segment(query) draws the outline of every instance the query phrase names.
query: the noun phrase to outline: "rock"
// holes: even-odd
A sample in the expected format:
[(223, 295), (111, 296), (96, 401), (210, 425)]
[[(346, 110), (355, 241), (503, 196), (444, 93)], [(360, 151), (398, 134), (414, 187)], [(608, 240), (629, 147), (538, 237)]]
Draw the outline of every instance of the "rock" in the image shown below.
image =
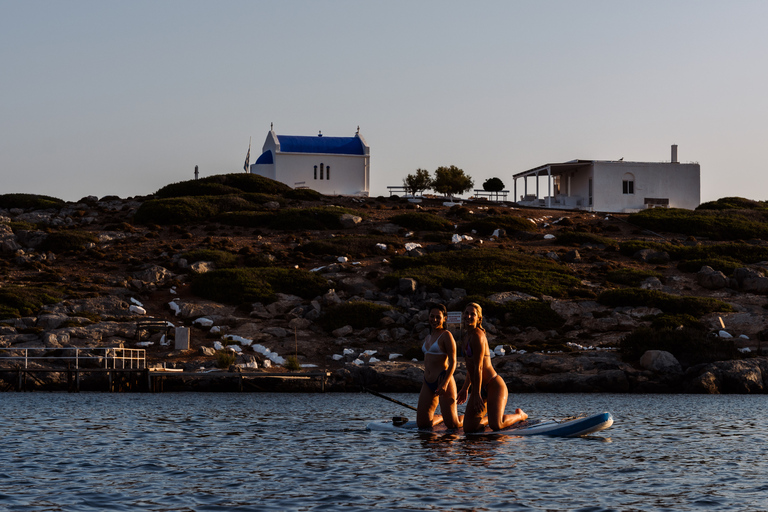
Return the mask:
[(582, 259), (579, 252), (574, 249), (568, 251), (562, 258), (562, 260), (568, 263), (581, 263)]
[(209, 272), (216, 269), (215, 263), (208, 261), (199, 261), (188, 266), (194, 272), (200, 274)]
[(415, 293), (417, 286), (417, 280), (410, 278), (399, 278), (398, 288), (401, 293)]
[(278, 316), (283, 315), (295, 307), (303, 302), (303, 298), (293, 295), (278, 293), (276, 294), (277, 300), (266, 307), (267, 311), (274, 316)]
[(279, 338), (283, 338), (289, 335), (286, 329), (279, 327), (268, 327), (264, 329), (263, 328), (263, 332)]
[(210, 347), (202, 346), (200, 348), (200, 354), (204, 356), (214, 356), (216, 352), (214, 348)]
[(640, 283), (640, 289), (657, 290), (662, 290), (663, 286), (660, 280), (656, 277), (648, 277)]
[(288, 327), (292, 330), (306, 330), (310, 328), (312, 324), (311, 320), (305, 317), (303, 318), (295, 318), (291, 319), (288, 323)]
[(70, 318), (66, 315), (62, 314), (41, 314), (37, 319), (36, 326), (44, 330), (45, 331), (49, 330), (56, 329), (62, 324)]
[(704, 288), (712, 290), (716, 290), (724, 288), (728, 285), (728, 278), (720, 271), (716, 271), (712, 268), (704, 265), (696, 275), (696, 280), (698, 284)]
[(643, 249), (636, 252), (633, 256), (633, 258), (642, 261), (653, 264), (666, 263), (670, 261), (670, 255), (666, 252), (661, 252), (650, 249)]
[(276, 201), (269, 201), (263, 204), (263, 205), (265, 209), (270, 210), (279, 210), (280, 208), (280, 203)]
[(151, 265), (142, 270), (134, 273), (131, 276), (145, 284), (159, 284), (164, 282), (173, 276), (171, 272), (167, 269), (158, 265)]
[(362, 218), (358, 216), (344, 213), (339, 217), (339, 221), (343, 228), (352, 228), (356, 226), (362, 222)]
[(768, 278), (764, 277), (763, 273), (758, 271), (747, 268), (736, 268), (733, 273), (734, 278), (738, 284), (740, 290), (747, 293), (768, 294)]
[(354, 330), (352, 326), (351, 325), (347, 325), (333, 331), (332, 334), (334, 337), (338, 338), (350, 335)]
[(374, 290), (377, 288), (375, 284), (369, 280), (361, 276), (352, 276), (341, 279), (338, 283), (339, 287), (351, 295), (363, 295), (368, 290)]
[(670, 353), (666, 351), (654, 350), (647, 350), (640, 359), (640, 366), (647, 370), (659, 373), (682, 373), (682, 368), (678, 360)]

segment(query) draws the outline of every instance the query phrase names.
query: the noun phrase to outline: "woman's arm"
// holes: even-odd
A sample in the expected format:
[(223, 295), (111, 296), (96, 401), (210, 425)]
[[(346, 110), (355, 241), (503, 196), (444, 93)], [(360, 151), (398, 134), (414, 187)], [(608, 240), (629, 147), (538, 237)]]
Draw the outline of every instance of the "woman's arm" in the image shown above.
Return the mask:
[(455, 340), (450, 332), (446, 330), (439, 339), (438, 342), (442, 351), (447, 354), (447, 359), (448, 367), (446, 370), (445, 378), (436, 391), (437, 396), (443, 395), (447, 390), (450, 381), (455, 371), (457, 365), (456, 348)]

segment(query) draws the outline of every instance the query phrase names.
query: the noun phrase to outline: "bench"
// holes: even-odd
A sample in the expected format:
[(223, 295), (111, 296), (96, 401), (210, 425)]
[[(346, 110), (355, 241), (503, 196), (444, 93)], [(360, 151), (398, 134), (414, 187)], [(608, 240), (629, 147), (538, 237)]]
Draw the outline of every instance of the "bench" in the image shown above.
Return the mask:
[(402, 194), (404, 195), (408, 193), (408, 191), (406, 187), (402, 186), (387, 186), (388, 192), (389, 190), (389, 194), (390, 198), (393, 194), (401, 195)]
[(140, 320), (137, 321), (135, 337), (135, 341), (141, 341), (145, 333), (149, 335), (153, 332), (162, 332), (167, 338), (171, 327), (166, 320), (151, 318)]

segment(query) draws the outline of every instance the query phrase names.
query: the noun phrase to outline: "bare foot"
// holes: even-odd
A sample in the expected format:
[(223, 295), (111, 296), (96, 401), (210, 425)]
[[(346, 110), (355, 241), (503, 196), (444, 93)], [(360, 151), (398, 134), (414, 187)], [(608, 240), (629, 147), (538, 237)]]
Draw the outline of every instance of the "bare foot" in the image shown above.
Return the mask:
[(518, 408), (515, 410), (515, 414), (520, 416), (520, 421), (523, 421), (527, 419), (528, 417), (527, 413), (525, 413), (522, 409)]

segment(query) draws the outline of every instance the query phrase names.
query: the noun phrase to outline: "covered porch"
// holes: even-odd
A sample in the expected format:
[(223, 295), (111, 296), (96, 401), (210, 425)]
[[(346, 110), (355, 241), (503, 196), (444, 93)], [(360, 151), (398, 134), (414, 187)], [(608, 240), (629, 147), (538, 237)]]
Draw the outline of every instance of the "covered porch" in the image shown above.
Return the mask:
[[(593, 162), (586, 160), (576, 160), (568, 162), (547, 164), (513, 175), (514, 198), (520, 206), (592, 210), (592, 182), (590, 170)], [(522, 179), (522, 186), (518, 188), (518, 179)], [(529, 178), (533, 178), (533, 182), (529, 185)]]

